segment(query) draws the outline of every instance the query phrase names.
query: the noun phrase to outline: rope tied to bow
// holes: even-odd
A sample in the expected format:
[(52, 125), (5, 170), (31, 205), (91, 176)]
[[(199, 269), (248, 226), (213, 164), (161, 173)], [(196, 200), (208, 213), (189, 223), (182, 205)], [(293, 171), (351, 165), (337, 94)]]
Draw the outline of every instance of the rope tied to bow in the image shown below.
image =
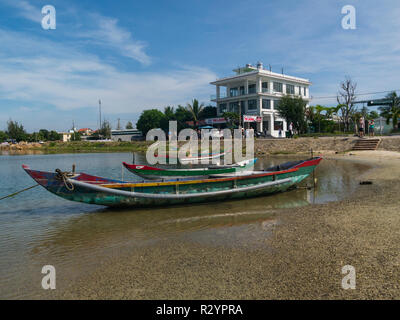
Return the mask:
[(21, 193), (34, 188), (40, 185), (38, 184), (31, 186), (27, 188), (25, 188), (21, 190), (8, 195), (0, 198), (0, 201), (5, 199), (13, 197)]
[(73, 173), (69, 172), (64, 172), (59, 169), (56, 169), (55, 172), (57, 173), (55, 178), (58, 180), (62, 180), (64, 184), (67, 189), (67, 190), (72, 191), (74, 190), (74, 185), (69, 181), (69, 177), (72, 177), (73, 175)]

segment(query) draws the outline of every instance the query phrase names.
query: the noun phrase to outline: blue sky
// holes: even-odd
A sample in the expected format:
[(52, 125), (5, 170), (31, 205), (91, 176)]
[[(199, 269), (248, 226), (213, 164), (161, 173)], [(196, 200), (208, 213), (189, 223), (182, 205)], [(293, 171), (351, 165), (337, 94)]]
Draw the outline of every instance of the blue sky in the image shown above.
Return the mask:
[[(104, 117), (115, 127), (119, 117), (123, 126), (129, 120), (135, 122), (143, 109), (156, 107), (162, 109), (168, 105), (185, 104), (195, 97), (207, 104), (215, 89), (209, 82), (231, 74), (234, 67), (261, 60), (266, 65), (271, 64), (273, 71), (280, 72), (283, 65), (285, 73), (310, 79), (313, 83), (310, 93), (315, 97), (330, 97), (336, 95), (339, 82), (349, 75), (358, 83), (358, 93), (400, 89), (400, 4), (398, 0), (320, 1), (311, 0), (257, 1), (188, 0), (184, 1), (118, 1), (0, 0), (0, 130), (5, 128), (7, 120), (11, 118), (20, 122), (30, 131), (46, 128), (62, 131), (69, 129), (74, 121), (77, 127), (98, 128), (98, 98), (102, 100)], [(346, 4), (354, 5), (357, 15), (357, 30), (343, 30), (341, 9)], [(56, 8), (57, 30), (43, 30), (41, 8), (49, 4)], [(335, 104), (335, 98), (314, 99), (311, 104)], [(374, 96), (359, 96), (364, 99)]]

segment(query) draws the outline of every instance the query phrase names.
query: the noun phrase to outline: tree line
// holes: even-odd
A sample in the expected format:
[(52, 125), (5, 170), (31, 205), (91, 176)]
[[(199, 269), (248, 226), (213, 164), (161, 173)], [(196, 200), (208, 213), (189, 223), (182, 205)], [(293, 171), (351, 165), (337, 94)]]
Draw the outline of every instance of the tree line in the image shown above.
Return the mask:
[(294, 129), (299, 133), (354, 133), (357, 125), (362, 116), (366, 121), (378, 118), (380, 116), (385, 118), (387, 124), (392, 123), (394, 131), (398, 130), (400, 114), (400, 99), (395, 91), (387, 94), (385, 98), (391, 101), (391, 105), (385, 105), (378, 108), (379, 113), (373, 110), (369, 111), (367, 107), (357, 108), (356, 99), (356, 92), (357, 84), (347, 77), (345, 81), (341, 82), (339, 91), (337, 97), (337, 105), (329, 107), (320, 105), (310, 106), (307, 107), (307, 101), (303, 100), (302, 97), (290, 96), (289, 95), (282, 97), (279, 103), (275, 108), (282, 117), (289, 123), (293, 123)]
[(168, 132), (169, 125), (169, 121), (177, 121), (178, 131), (188, 127), (187, 122), (192, 121), (196, 127), (198, 122), (207, 118), (217, 117), (217, 111), (216, 107), (210, 106), (206, 106), (198, 101), (197, 99), (193, 99), (191, 103), (189, 103), (185, 106), (180, 105), (175, 109), (174, 107), (170, 106), (165, 107), (163, 112), (157, 109), (144, 110), (141, 114), (137, 122), (136, 126), (145, 136), (149, 130), (156, 128), (160, 128), (166, 132)]
[(14, 140), (18, 142), (23, 141), (31, 142), (46, 141), (56, 141), (61, 139), (60, 134), (53, 130), (50, 131), (46, 129), (41, 129), (37, 132), (29, 133), (28, 134), (22, 124), (19, 123), (10, 119), (7, 123), (7, 128), (4, 132), (0, 130), (0, 142), (4, 142), (8, 140)]

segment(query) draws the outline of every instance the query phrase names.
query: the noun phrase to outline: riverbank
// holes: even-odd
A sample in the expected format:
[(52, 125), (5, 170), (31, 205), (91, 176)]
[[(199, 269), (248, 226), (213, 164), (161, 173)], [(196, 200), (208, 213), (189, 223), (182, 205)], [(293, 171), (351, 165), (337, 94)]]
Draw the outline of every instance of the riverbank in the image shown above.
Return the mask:
[[(325, 137), (311, 138), (309, 137), (293, 139), (259, 139), (255, 141), (255, 151), (256, 155), (271, 154), (271, 155), (288, 154), (309, 154), (311, 149), (315, 152), (324, 154), (349, 152), (358, 140), (361, 140), (357, 137), (350, 136), (348, 137)], [(378, 150), (395, 151), (400, 152), (400, 136), (380, 136), (381, 142), (378, 147)]]
[[(326, 137), (312, 138), (308, 137), (293, 139), (255, 139), (255, 156), (270, 155), (309, 154), (311, 149), (317, 153), (329, 154), (330, 153), (342, 153), (351, 150), (359, 137)], [(147, 148), (152, 142), (143, 141), (125, 142), (96, 142), (79, 141), (75, 142), (47, 142), (43, 144), (35, 143), (22, 143), (8, 146), (0, 145), (0, 151), (3, 153), (16, 154), (65, 153), (102, 152), (145, 152)], [(394, 151), (400, 152), (400, 136), (386, 136), (380, 138), (382, 140), (378, 148), (379, 150)]]
[(22, 143), (6, 145), (0, 145), (0, 151), (4, 153), (15, 154), (36, 154), (67, 153), (78, 153), (101, 152), (145, 152), (151, 143), (146, 141), (124, 142), (115, 142), (75, 141), (73, 142), (46, 142), (42, 144), (36, 143)]
[[(59, 297), (70, 299), (114, 299), (118, 298), (137, 299), (400, 299), (400, 213), (400, 198), (398, 194), (400, 187), (400, 153), (377, 151), (373, 152), (353, 152), (349, 154), (333, 154), (328, 158), (359, 162), (370, 165), (371, 169), (359, 176), (349, 177), (358, 181), (369, 180), (372, 184), (363, 185), (349, 198), (338, 202), (287, 209), (274, 209), (269, 218), (248, 227), (255, 231), (265, 229), (263, 239), (257, 238), (257, 245), (243, 245), (241, 228), (235, 226), (218, 229), (219, 238), (229, 241), (223, 246), (192, 240), (169, 239), (147, 246), (130, 248), (128, 254), (106, 261), (90, 273), (75, 281), (59, 293)], [(356, 271), (356, 290), (343, 290), (341, 286), (343, 276), (341, 270), (344, 265), (353, 265)], [(227, 230), (237, 235), (233, 240), (227, 237)]]

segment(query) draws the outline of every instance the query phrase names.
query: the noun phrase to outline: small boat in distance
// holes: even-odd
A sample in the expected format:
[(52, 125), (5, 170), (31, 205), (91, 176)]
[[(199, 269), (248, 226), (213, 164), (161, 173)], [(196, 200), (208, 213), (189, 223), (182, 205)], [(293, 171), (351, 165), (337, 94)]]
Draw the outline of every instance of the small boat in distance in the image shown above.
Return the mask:
[(56, 173), (32, 170), (24, 164), (23, 169), (39, 184), (56, 195), (68, 200), (112, 207), (145, 207), (166, 206), (184, 204), (190, 204), (246, 198), (277, 193), (285, 191), (299, 183), (309, 176), (323, 158), (317, 157), (306, 160), (290, 162), (262, 171), (255, 171), (248, 175), (230, 176), (230, 175), (214, 178), (196, 180), (191, 178), (141, 182), (130, 182), (104, 178), (81, 173), (62, 172), (57, 168)]
[(167, 163), (169, 163), (171, 158), (172, 159), (177, 159), (178, 162), (184, 165), (201, 163), (205, 160), (211, 161), (214, 159), (220, 158), (226, 155), (227, 152), (222, 152), (218, 153), (213, 153), (205, 154), (191, 155), (183, 157), (172, 157), (167, 154), (160, 154), (155, 156), (156, 158), (165, 159)]
[(204, 168), (195, 168), (191, 169), (187, 168), (183, 169), (170, 169), (158, 168), (145, 165), (140, 165), (130, 164), (123, 162), (124, 167), (131, 172), (143, 178), (148, 179), (156, 179), (179, 178), (206, 178), (211, 176), (216, 177), (221, 174), (234, 173), (240, 172), (252, 169), (257, 159), (249, 159), (230, 165), (217, 165), (211, 166)]

